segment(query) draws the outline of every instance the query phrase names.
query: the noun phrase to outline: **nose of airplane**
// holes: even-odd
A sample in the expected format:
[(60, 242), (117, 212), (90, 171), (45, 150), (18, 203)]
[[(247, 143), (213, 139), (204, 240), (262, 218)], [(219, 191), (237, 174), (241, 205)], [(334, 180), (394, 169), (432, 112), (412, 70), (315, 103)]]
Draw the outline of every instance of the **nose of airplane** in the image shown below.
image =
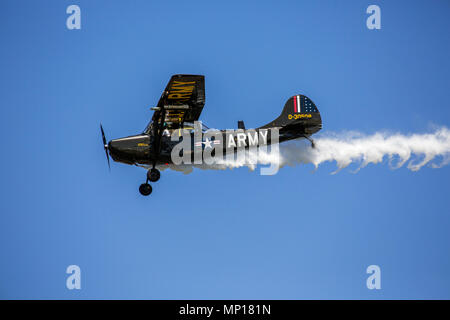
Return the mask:
[(135, 135), (137, 136), (132, 136), (110, 140), (108, 143), (109, 156), (115, 161), (132, 164), (138, 159), (147, 157), (146, 152), (148, 153), (148, 149), (144, 147), (149, 145), (149, 139), (147, 135)]
[(112, 158), (117, 161), (118, 160), (122, 160), (127, 157), (128, 157), (129, 149), (129, 142), (128, 140), (123, 138), (118, 138), (120, 139), (114, 139), (110, 141), (109, 140), (108, 147), (109, 153)]
[(113, 140), (110, 140), (108, 143), (108, 149), (110, 156), (114, 158), (117, 155), (118, 151), (118, 145), (117, 141)]

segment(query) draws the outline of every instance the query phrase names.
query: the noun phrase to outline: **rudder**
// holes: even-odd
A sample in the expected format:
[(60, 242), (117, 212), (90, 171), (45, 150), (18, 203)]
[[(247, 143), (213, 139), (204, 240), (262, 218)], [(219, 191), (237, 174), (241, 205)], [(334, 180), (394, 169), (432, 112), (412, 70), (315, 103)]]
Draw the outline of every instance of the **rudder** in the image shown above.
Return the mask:
[(313, 101), (304, 95), (295, 95), (288, 99), (279, 117), (261, 128), (278, 127), (303, 127), (305, 131), (304, 134), (312, 134), (320, 130), (322, 126), (322, 123), (320, 113)]

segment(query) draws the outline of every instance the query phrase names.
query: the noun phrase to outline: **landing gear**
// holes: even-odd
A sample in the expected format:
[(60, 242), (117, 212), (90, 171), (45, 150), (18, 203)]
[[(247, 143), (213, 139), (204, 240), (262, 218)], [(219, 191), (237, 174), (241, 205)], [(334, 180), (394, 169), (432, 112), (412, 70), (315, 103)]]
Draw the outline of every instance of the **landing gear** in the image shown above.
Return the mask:
[(139, 191), (143, 196), (147, 196), (151, 194), (152, 192), (152, 188), (150, 184), (148, 183), (149, 181), (154, 182), (158, 181), (160, 178), (160, 173), (158, 169), (154, 168), (147, 170), (147, 179), (146, 183), (141, 184), (139, 188)]
[(311, 147), (314, 149), (316, 146), (314, 140), (313, 140), (308, 136), (304, 135), (304, 139), (305, 138), (311, 143)]
[(151, 185), (147, 183), (142, 183), (144, 184), (141, 184), (139, 188), (139, 192), (144, 196), (147, 196), (151, 194), (152, 193), (152, 189)]
[(154, 168), (147, 170), (147, 179), (152, 182), (155, 182), (159, 180), (160, 178), (160, 173), (158, 169)]

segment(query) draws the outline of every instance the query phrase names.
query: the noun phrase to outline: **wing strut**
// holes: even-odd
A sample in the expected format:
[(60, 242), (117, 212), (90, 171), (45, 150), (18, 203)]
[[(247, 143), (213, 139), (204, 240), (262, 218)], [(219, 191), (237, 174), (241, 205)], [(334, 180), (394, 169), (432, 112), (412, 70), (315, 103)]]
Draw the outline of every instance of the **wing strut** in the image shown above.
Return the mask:
[[(165, 106), (163, 102), (160, 107), (160, 116), (159, 123), (156, 123), (154, 127), (154, 132), (153, 151), (153, 160), (152, 167), (154, 170), (160, 153), (161, 147), (161, 139), (164, 127), (165, 113)], [(168, 92), (163, 93), (166, 95), (167, 93)]]

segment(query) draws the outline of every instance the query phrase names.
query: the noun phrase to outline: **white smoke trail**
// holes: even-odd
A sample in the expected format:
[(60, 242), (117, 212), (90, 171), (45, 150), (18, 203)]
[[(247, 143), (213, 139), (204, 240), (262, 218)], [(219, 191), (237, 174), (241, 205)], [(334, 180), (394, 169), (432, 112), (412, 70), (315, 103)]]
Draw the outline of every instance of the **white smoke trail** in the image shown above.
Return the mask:
[[(317, 169), (320, 164), (327, 162), (336, 162), (337, 169), (333, 174), (352, 164), (358, 165), (355, 173), (369, 164), (377, 164), (387, 160), (390, 167), (396, 169), (407, 163), (407, 168), (413, 171), (417, 171), (428, 163), (433, 168), (439, 168), (450, 163), (450, 129), (443, 127), (431, 133), (406, 135), (397, 133), (380, 132), (370, 135), (366, 135), (356, 132), (337, 134), (325, 134), (315, 140), (316, 148), (314, 149), (303, 139), (279, 144), (280, 156), (267, 152), (254, 152), (247, 154), (255, 161), (251, 162), (262, 165), (277, 164), (281, 167), (286, 165), (293, 166), (300, 164), (313, 164)], [(186, 173), (190, 173), (193, 167), (208, 169), (220, 170), (247, 166), (252, 170), (256, 169), (257, 164), (248, 164), (248, 157), (246, 162), (242, 160), (222, 161), (213, 165), (196, 165), (168, 166), (172, 169)]]
[(450, 163), (450, 130), (446, 128), (441, 128), (432, 133), (426, 134), (417, 134), (405, 135), (397, 133), (393, 134), (385, 133), (376, 133), (368, 136), (358, 133), (336, 134), (320, 138), (316, 142), (316, 149), (312, 149), (307, 152), (302, 151), (296, 146), (285, 146), (288, 148), (282, 148), (282, 164), (310, 163), (314, 164), (316, 168), (322, 163), (329, 161), (335, 161), (338, 168), (336, 172), (354, 163), (359, 165), (356, 171), (370, 164), (377, 164), (382, 162), (387, 158), (391, 168), (400, 168), (408, 161), (407, 168), (413, 171), (417, 171), (425, 165), (439, 157), (441, 158), (439, 163), (431, 163), (432, 168), (438, 168)]

